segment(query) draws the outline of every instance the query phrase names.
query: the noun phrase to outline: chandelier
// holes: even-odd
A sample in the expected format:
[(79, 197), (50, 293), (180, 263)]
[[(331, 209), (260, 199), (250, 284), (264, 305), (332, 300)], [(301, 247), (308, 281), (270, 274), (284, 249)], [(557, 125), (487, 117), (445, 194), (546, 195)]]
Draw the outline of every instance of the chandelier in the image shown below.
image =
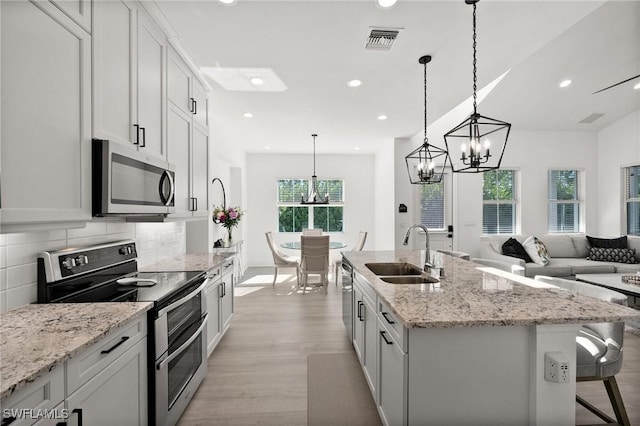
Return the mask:
[[(448, 156), (448, 152), (436, 146), (430, 144), (427, 135), (427, 65), (432, 59), (431, 55), (426, 55), (419, 58), (419, 63), (424, 65), (424, 140), (422, 145), (405, 157), (405, 160), (411, 184), (429, 184), (442, 182), (444, 171), (444, 167), (447, 161)], [(436, 160), (440, 163), (436, 165)]]
[(315, 143), (317, 134), (312, 134), (313, 140), (313, 173), (312, 178), (311, 191), (305, 199), (304, 194), (301, 198), (301, 204), (329, 204), (329, 193), (325, 194), (323, 197), (319, 196), (317, 185), (317, 178), (315, 168)]
[(446, 145), (453, 172), (475, 173), (498, 169), (500, 166), (507, 142), (511, 126), (509, 123), (480, 115), (477, 110), (477, 62), (476, 3), (480, 0), (465, 0), (465, 3), (473, 5), (473, 112), (466, 120), (444, 135)]

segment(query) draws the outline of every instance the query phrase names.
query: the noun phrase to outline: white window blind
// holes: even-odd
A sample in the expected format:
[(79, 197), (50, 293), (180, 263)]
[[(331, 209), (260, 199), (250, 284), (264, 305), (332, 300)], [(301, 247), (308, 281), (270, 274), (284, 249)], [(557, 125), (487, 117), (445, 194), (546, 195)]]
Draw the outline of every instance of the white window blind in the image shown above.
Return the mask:
[(516, 227), (516, 201), (515, 186), (516, 172), (513, 170), (493, 170), (483, 173), (483, 234), (511, 234), (515, 233)]
[(624, 224), (624, 228), (629, 235), (640, 235), (640, 166), (633, 166), (629, 167), (626, 167), (624, 171), (625, 182), (624, 187), (624, 212), (623, 216)]
[(548, 231), (554, 233), (571, 233), (580, 231), (580, 218), (581, 202), (579, 198), (579, 170), (548, 170)]
[(444, 182), (421, 185), (419, 189), (420, 193), (419, 201), (420, 205), (420, 223), (425, 226), (430, 230), (444, 230), (445, 226), (445, 197)]

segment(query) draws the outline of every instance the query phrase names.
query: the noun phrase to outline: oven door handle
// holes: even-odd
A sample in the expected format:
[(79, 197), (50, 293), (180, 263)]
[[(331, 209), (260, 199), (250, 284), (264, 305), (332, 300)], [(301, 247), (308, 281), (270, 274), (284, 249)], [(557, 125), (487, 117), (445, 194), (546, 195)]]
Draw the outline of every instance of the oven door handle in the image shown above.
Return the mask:
[(167, 313), (169, 311), (187, 302), (194, 297), (203, 290), (208, 283), (209, 279), (205, 279), (201, 285), (196, 289), (190, 293), (186, 296), (172, 303), (159, 311), (158, 312), (157, 316), (160, 317)]
[(200, 335), (207, 323), (208, 317), (208, 313), (202, 318), (202, 322), (201, 324), (191, 337), (169, 356), (157, 364), (156, 367), (157, 370), (161, 370), (170, 362), (179, 355), (200, 336)]

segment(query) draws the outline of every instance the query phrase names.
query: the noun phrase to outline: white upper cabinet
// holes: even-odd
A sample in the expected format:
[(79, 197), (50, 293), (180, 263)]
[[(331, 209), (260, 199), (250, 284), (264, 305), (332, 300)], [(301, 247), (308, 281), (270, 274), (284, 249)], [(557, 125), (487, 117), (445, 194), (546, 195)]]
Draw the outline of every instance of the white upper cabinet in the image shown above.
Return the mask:
[(198, 81), (194, 79), (192, 86), (192, 95), (194, 102), (194, 109), (193, 113), (196, 121), (200, 126), (208, 127), (208, 100), (206, 91), (202, 85)]
[[(209, 132), (207, 128), (200, 125), (200, 121), (195, 113), (196, 103), (191, 95), (195, 84), (201, 87), (186, 64), (175, 50), (170, 46), (168, 50), (167, 83), (168, 102), (167, 115), (167, 139), (168, 161), (176, 165), (176, 189), (175, 202), (176, 210), (171, 217), (181, 217), (208, 216), (208, 189), (209, 181), (208, 174)], [(202, 88), (202, 106), (207, 104), (206, 92)]]
[(180, 56), (175, 49), (169, 46), (167, 73), (168, 73), (167, 84), (168, 100), (177, 106), (184, 112), (193, 115), (195, 122), (202, 127), (208, 127), (208, 96), (205, 88)]
[(164, 126), (165, 95), (164, 86), (164, 64), (166, 52), (166, 38), (163, 32), (152, 20), (144, 9), (133, 1), (94, 1), (93, 41), (94, 93), (94, 114), (93, 133), (94, 137), (116, 141), (137, 146), (139, 150), (144, 150), (166, 160)]
[(50, 0), (59, 8), (79, 25), (88, 32), (91, 32), (91, 16), (92, 0)]
[(20, 231), (37, 228), (51, 222), (74, 222), (90, 220), (91, 183), (90, 168), (91, 126), (91, 43), (89, 34), (52, 3), (43, 1), (2, 1), (1, 6), (1, 32), (2, 94), (1, 98), (2, 144), (2, 232)]

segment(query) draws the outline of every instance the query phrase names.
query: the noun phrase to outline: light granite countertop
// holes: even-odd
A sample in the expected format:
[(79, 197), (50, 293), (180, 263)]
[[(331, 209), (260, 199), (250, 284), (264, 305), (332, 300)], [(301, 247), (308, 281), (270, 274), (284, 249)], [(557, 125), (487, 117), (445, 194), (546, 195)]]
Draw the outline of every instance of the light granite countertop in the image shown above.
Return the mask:
[(612, 322), (630, 320), (640, 321), (640, 311), (570, 292), (550, 285), (433, 251), (431, 253), (444, 268), (444, 276), (436, 284), (390, 284), (383, 281), (366, 267), (365, 263), (384, 262), (406, 262), (418, 266), (422, 265), (419, 251), (351, 251), (342, 252), (360, 276), (366, 279), (375, 291), (408, 328), (441, 328), (483, 326), (524, 326), (544, 324), (580, 324), (594, 322)]
[(183, 254), (159, 260), (157, 263), (143, 266), (138, 268), (140, 272), (152, 272), (161, 271), (165, 272), (176, 271), (207, 271), (220, 265), (235, 254), (233, 253), (190, 253), (188, 254)]
[(0, 401), (4, 399), (53, 369), (113, 331), (145, 313), (154, 305), (150, 302), (110, 302), (102, 303), (59, 304), (31, 304), (0, 314)]

